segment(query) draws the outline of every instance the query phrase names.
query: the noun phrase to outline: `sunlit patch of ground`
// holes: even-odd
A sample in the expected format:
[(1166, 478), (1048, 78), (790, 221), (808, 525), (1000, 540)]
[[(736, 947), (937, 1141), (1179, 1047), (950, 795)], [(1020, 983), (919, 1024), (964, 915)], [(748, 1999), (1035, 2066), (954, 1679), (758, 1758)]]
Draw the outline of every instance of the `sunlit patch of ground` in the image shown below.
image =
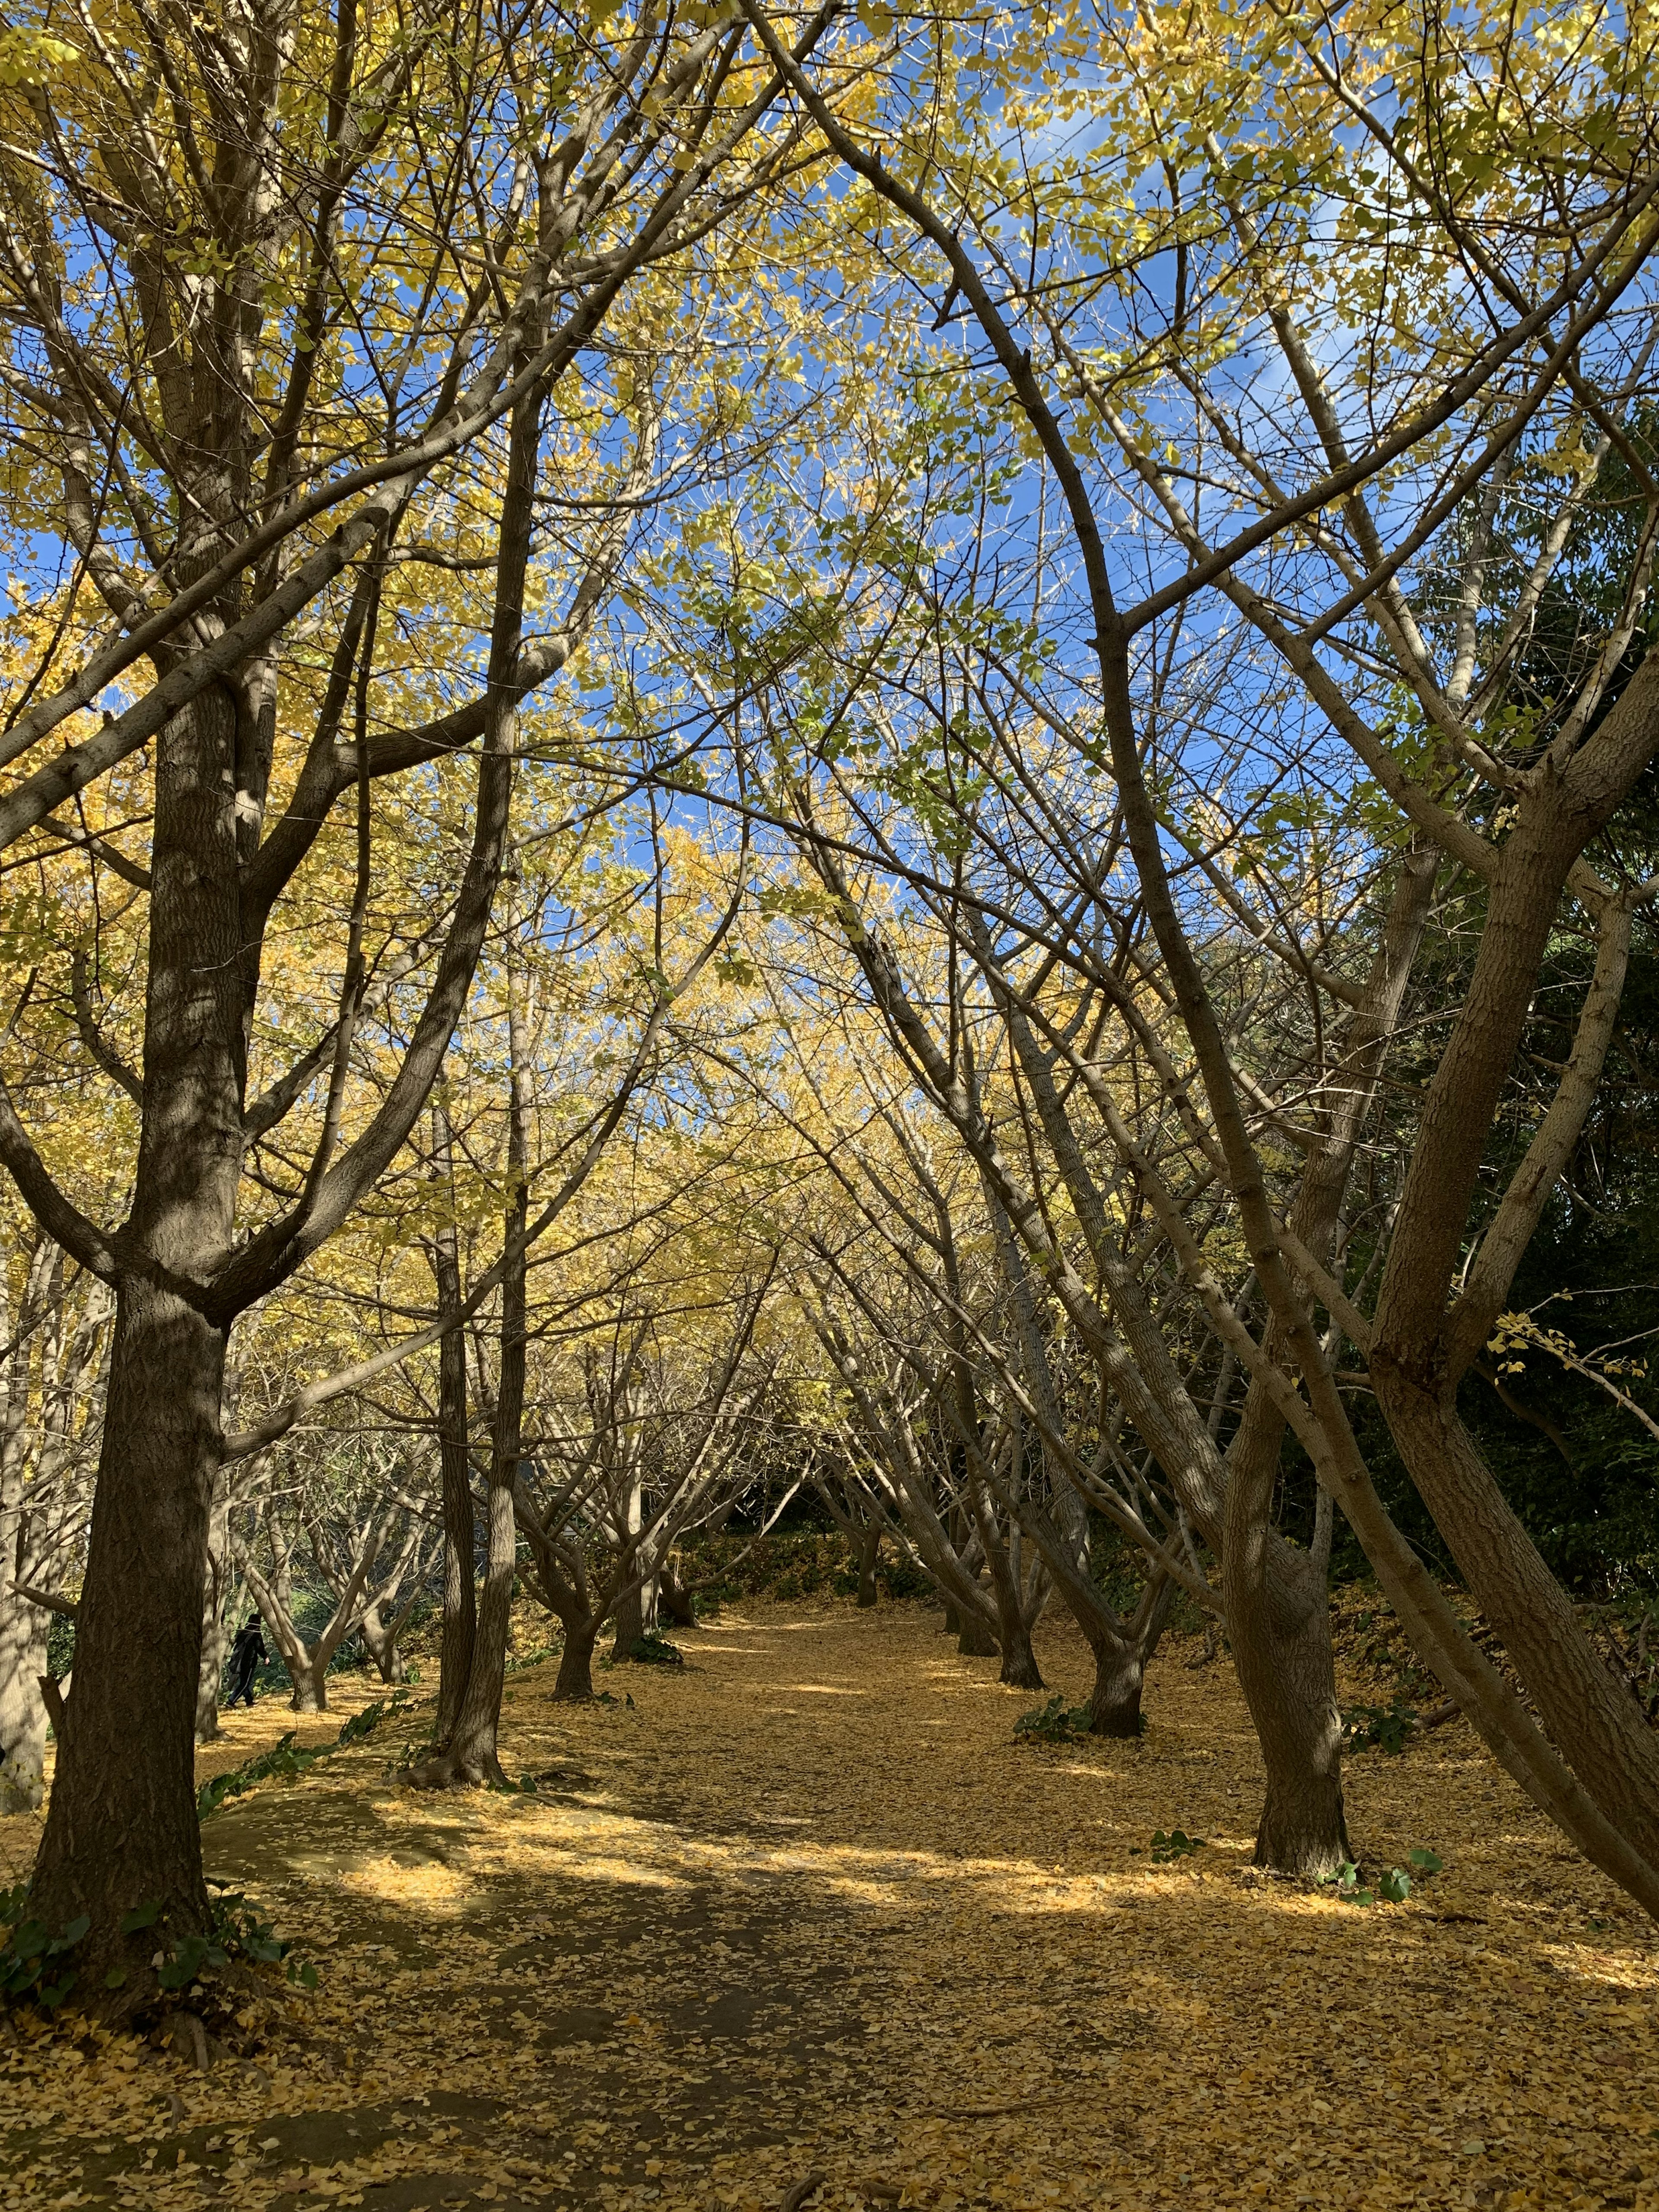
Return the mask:
[[(0, 2126), (10, 2122), (8, 2208), (57, 2205), (592, 2205), (722, 2212), (775, 2206), (809, 2173), (825, 2176), (813, 2206), (1138, 2207), (1659, 2206), (1658, 1956), (1645, 1923), (1533, 1813), (1457, 1723), (1393, 1759), (1374, 1752), (1350, 1764), (1350, 1825), (1361, 1856), (1382, 1869), (1432, 1845), (1445, 1868), (1405, 1905), (1363, 1908), (1254, 1878), (1248, 1863), (1260, 1784), (1253, 1741), (1225, 1661), (1194, 1668), (1195, 1647), (1173, 1648), (1155, 1667), (1142, 1742), (1029, 1748), (1011, 1730), (1032, 1697), (1000, 1687), (994, 1662), (958, 1657), (928, 1610), (754, 1605), (684, 1637), (685, 1671), (628, 1666), (598, 1678), (631, 1705), (554, 1706), (551, 1665), (513, 1676), (503, 1748), (510, 1771), (539, 1778), (535, 1796), (416, 1796), (387, 1771), (407, 1727), (225, 1808), (205, 1830), (211, 1869), (254, 1892), (323, 1969), (305, 2047), (259, 2078), (41, 2041), (16, 2048), (0, 2078)], [(1087, 1687), (1081, 1645), (1059, 1624), (1037, 1645), (1046, 1674), (1074, 1697)], [(274, 1706), (232, 1717), (240, 1758), (295, 1722)], [(1154, 1864), (1152, 1832), (1179, 1827), (1206, 1841), (1190, 1860)], [(347, 1702), (301, 1739), (336, 1733)]]

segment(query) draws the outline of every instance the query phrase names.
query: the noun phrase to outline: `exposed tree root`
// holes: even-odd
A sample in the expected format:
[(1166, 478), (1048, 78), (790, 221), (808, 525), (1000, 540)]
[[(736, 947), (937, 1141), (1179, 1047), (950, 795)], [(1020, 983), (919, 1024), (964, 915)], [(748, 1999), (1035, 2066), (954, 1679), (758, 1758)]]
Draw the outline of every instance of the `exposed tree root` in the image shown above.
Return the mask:
[(402, 1779), (410, 1788), (431, 1790), (507, 1786), (507, 1778), (498, 1759), (493, 1754), (479, 1759), (442, 1747), (426, 1759), (404, 1770)]

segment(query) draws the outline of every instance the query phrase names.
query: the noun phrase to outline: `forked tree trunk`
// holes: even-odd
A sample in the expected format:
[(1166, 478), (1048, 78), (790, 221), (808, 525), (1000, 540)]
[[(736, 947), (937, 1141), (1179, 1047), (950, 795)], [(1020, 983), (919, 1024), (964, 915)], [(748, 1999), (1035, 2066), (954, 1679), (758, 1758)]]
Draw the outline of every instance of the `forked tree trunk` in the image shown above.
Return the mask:
[(383, 1622), (378, 1601), (366, 1609), (357, 1630), (383, 1684), (392, 1686), (403, 1683), (405, 1677), (405, 1666), (396, 1628)]
[(283, 1651), (283, 1662), (289, 1674), (291, 1690), (289, 1710), (299, 1715), (315, 1715), (327, 1711), (327, 1661), (319, 1661), (314, 1650), (301, 1645), (297, 1652)]
[[(1136, 1738), (1145, 1731), (1142, 1707), (1146, 1669), (1161, 1639), (1176, 1601), (1176, 1584), (1161, 1575), (1148, 1589), (1125, 1636), (1113, 1637), (1084, 1623), (1080, 1609), (1074, 1612), (1091, 1643), (1097, 1671), (1087, 1708), (1089, 1733), (1106, 1738)], [(1064, 1580), (1060, 1583), (1062, 1597), (1067, 1593)]]

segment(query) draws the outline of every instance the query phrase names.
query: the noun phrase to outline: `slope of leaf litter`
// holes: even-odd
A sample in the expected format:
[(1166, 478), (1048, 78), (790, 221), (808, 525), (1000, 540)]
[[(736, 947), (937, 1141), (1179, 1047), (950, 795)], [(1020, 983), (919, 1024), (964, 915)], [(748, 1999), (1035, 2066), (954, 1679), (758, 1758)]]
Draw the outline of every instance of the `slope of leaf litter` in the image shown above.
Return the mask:
[[(322, 1966), (323, 1985), (260, 2075), (222, 2065), (208, 2075), (100, 2041), (19, 2035), (3, 2055), (7, 2206), (228, 2207), (562, 2205), (748, 2212), (821, 2173), (813, 2207), (1281, 2206), (1659, 2206), (1655, 2026), (1659, 1958), (1646, 1924), (1535, 1815), (1457, 1723), (1392, 1759), (1372, 1752), (1349, 1765), (1351, 1830), (1369, 1869), (1432, 1845), (1445, 1866), (1404, 1905), (1358, 1906), (1253, 1876), (1248, 1863), (1260, 1769), (1225, 1661), (1194, 1668), (1195, 1646), (1172, 1646), (1154, 1667), (1142, 1742), (1017, 1745), (1012, 1723), (1034, 1700), (996, 1684), (994, 1662), (959, 1657), (927, 1609), (753, 1605), (686, 1638), (687, 1669), (618, 1668), (599, 1678), (626, 1705), (554, 1706), (551, 1666), (514, 1674), (503, 1743), (510, 1771), (538, 1778), (535, 1795), (418, 1797), (396, 1784), (383, 1739), (227, 1806), (206, 1831), (214, 1873), (246, 1887)], [(1074, 1696), (1086, 1687), (1082, 1648), (1060, 1623), (1038, 1638), (1045, 1673)], [(1152, 1862), (1151, 1837), (1179, 1828), (1205, 1844), (1174, 1864)]]

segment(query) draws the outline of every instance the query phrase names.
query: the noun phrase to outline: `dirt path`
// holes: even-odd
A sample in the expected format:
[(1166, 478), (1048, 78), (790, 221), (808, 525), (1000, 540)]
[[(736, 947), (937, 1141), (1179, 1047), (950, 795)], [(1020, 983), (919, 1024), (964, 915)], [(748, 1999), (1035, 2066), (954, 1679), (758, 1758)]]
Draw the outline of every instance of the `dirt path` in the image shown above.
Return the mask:
[[(1362, 1908), (1251, 1879), (1247, 1859), (1258, 1785), (1253, 1745), (1224, 1662), (1197, 1674), (1174, 1651), (1156, 1669), (1141, 1744), (1033, 1751), (1012, 1741), (1026, 1697), (998, 1687), (991, 1662), (958, 1658), (930, 1611), (755, 1607), (688, 1637), (685, 1673), (628, 1667), (600, 1677), (625, 1705), (555, 1708), (551, 1666), (514, 1677), (505, 1756), (539, 1781), (535, 1796), (419, 1799), (392, 1782), (387, 1739), (232, 1804), (206, 1830), (211, 1869), (254, 1892), (322, 1967), (308, 2050), (269, 2083), (30, 2044), (4, 2055), (0, 2089), (7, 2206), (438, 2206), (774, 2207), (810, 2172), (827, 2177), (812, 2206), (1178, 2207), (1659, 2206), (1656, 1947), (1600, 1876), (1565, 1850), (1456, 1725), (1396, 1760), (1371, 1753), (1350, 1770), (1356, 1847), (1382, 1867), (1431, 1844), (1446, 1868), (1407, 1905)], [(1038, 1639), (1044, 1670), (1075, 1695), (1085, 1687), (1081, 1649), (1061, 1631)], [(1150, 1861), (1152, 1831), (1180, 1827), (1207, 1842), (1178, 1865)]]

